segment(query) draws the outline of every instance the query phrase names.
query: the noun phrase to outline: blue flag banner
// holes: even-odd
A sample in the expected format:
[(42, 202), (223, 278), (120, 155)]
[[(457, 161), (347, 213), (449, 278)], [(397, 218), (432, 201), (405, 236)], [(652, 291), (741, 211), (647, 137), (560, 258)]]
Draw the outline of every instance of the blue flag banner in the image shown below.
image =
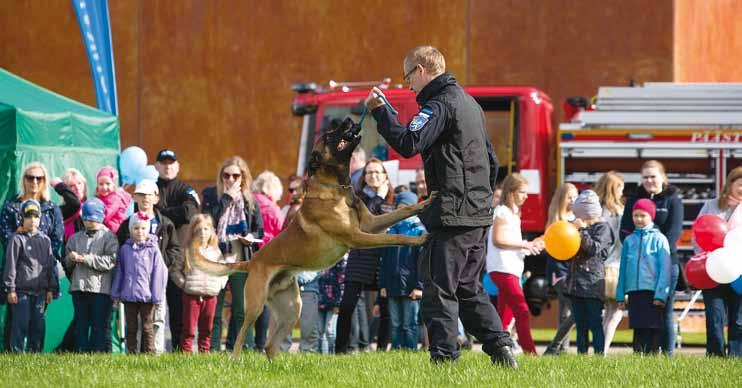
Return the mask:
[(96, 94), (98, 108), (117, 116), (118, 112), (115, 73), (113, 53), (108, 6), (107, 0), (72, 0), (73, 6), (75, 10), (83, 39), (90, 62)]

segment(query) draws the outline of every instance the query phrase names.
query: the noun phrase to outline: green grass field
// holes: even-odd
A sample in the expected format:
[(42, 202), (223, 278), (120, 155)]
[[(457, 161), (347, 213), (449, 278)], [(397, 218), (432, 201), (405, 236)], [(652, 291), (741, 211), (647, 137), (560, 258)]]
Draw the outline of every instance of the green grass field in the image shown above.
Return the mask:
[(0, 355), (0, 378), (8, 387), (118, 387), (129, 386), (146, 387), (175, 386), (185, 388), (206, 386), (219, 387), (247, 386), (252, 387), (416, 387), (460, 386), (467, 387), (629, 387), (652, 386), (707, 387), (739, 387), (742, 380), (742, 360), (714, 359), (698, 356), (682, 356), (671, 358), (660, 356), (643, 357), (633, 356), (589, 357), (570, 356), (552, 357), (518, 357), (522, 369), (515, 371), (493, 367), (484, 353), (466, 352), (455, 365), (432, 366), (426, 353), (368, 353), (336, 357), (315, 355), (286, 354), (270, 363), (261, 355), (250, 353), (235, 361), (225, 354), (200, 356), (168, 355), (161, 356), (21, 355)]
[[(682, 339), (683, 345), (705, 346), (706, 342), (706, 336), (705, 332), (689, 332), (685, 333), (682, 333)], [(550, 342), (556, 333), (556, 329), (538, 329), (532, 328), (531, 331), (534, 341), (538, 343), (546, 343)], [(614, 343), (618, 343), (631, 344), (632, 342), (633, 330), (618, 330), (614, 337)], [(571, 334), (571, 340), (574, 341), (576, 337), (574, 329)]]

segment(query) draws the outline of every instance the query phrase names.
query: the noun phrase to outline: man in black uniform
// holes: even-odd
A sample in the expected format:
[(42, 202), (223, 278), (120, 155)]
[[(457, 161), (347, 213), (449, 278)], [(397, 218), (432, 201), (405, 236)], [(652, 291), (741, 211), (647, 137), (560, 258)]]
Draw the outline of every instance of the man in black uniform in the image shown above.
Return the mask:
[[(180, 243), (185, 244), (185, 233), (192, 217), (198, 213), (199, 199), (195, 190), (190, 186), (176, 177), (179, 172), (179, 165), (175, 151), (168, 149), (162, 149), (157, 156), (155, 166), (159, 174), (157, 184), (161, 198), (155, 207), (162, 214), (168, 218), (174, 223)], [(172, 281), (168, 279), (166, 292), (166, 296), (169, 314), (169, 321), (173, 350), (180, 350), (180, 341), (182, 329), (182, 292)]]
[(421, 254), (421, 272), (424, 279), (424, 286), (421, 310), (430, 338), (430, 354), (433, 362), (454, 361), (461, 355), (457, 341), (457, 319), (460, 317), (467, 331), (476, 336), (483, 344), (483, 351), (487, 353), (495, 364), (518, 368), (511, 350), (512, 342), (508, 333), (504, 331), (499, 317), (483, 289), (481, 279), (486, 257), (486, 234), (492, 224), (492, 196), (498, 167), (492, 146), (488, 139), (483, 112), (478, 103), (459, 86), (453, 76), (445, 71), (445, 60), (438, 50), (430, 46), (412, 48), (403, 62), (404, 78), (409, 84), (422, 108), (406, 126), (401, 124), (382, 99), (383, 93), (377, 88), (373, 89), (364, 102), (378, 123), (378, 131), (395, 150), (407, 158), (422, 153), (428, 193), (437, 192), (437, 196), (420, 217), (431, 235)]

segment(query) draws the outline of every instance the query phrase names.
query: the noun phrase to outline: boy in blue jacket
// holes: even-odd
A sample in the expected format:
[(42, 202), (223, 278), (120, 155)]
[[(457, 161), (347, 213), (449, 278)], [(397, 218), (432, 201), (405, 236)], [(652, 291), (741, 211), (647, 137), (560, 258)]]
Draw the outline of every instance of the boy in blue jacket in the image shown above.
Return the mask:
[(655, 205), (650, 199), (639, 199), (632, 208), (632, 215), (636, 230), (626, 238), (623, 244), (618, 282), (616, 292), (616, 298), (620, 308), (624, 307), (625, 294), (628, 294), (629, 325), (634, 331), (633, 346), (636, 353), (656, 353), (659, 349), (662, 337), (663, 319), (663, 312), (670, 290), (671, 262), (669, 244), (667, 239), (658, 229), (654, 228), (653, 221), (656, 209)]
[[(418, 318), (423, 285), (418, 276), (418, 259), (420, 248), (408, 246), (385, 247), (381, 264), (379, 280), (381, 297), (387, 297), (391, 323), (391, 333), (392, 349), (400, 349), (417, 350), (418, 334)], [(387, 231), (391, 234), (398, 234), (410, 236), (419, 236), (427, 232), (418, 217), (414, 216), (397, 223)], [(396, 194), (395, 203), (396, 207), (415, 205), (419, 198), (409, 190)]]
[(21, 214), (23, 218), (22, 228), (9, 239), (5, 257), (6, 261), (3, 276), (3, 284), (7, 293), (7, 301), (10, 306), (12, 319), (10, 323), (10, 348), (12, 352), (20, 353), (26, 351), (38, 353), (42, 350), (45, 327), (45, 315), (47, 306), (52, 300), (53, 295), (57, 294), (59, 290), (58, 276), (50, 238), (39, 230), (41, 206), (36, 200), (27, 200), (21, 204)]

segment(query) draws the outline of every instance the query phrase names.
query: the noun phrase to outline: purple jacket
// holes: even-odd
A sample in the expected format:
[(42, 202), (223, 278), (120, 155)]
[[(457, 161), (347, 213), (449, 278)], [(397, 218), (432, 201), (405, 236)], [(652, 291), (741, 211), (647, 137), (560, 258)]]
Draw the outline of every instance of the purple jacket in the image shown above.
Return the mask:
[(156, 236), (151, 236), (145, 243), (135, 243), (129, 238), (121, 248), (113, 282), (111, 292), (112, 299), (127, 302), (136, 302), (157, 304), (163, 302), (167, 278), (167, 269), (157, 244)]

